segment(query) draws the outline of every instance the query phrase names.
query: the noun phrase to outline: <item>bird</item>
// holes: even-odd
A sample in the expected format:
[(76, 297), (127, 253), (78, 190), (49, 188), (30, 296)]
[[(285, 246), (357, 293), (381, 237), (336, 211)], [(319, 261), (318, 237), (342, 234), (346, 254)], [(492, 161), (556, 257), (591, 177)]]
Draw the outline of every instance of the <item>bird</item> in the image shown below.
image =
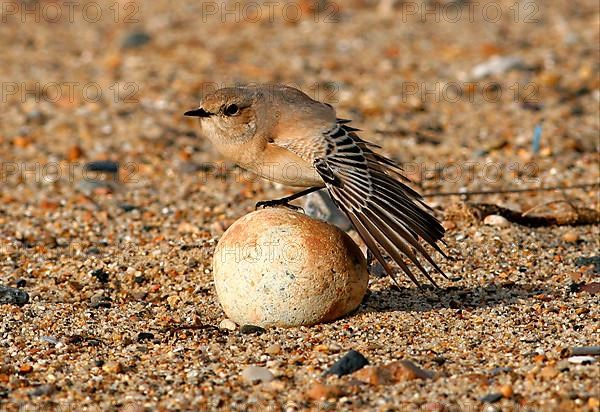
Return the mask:
[[(424, 258), (443, 278), (449, 279), (423, 245), (427, 244), (444, 257), (449, 258), (439, 245), (446, 245), (443, 239), (445, 230), (421, 195), (409, 186), (409, 180), (398, 163), (376, 151), (380, 146), (362, 139), (358, 134), (360, 130), (351, 126), (351, 120), (338, 118), (334, 106), (313, 99), (302, 91), (290, 86), (274, 84), (254, 84), (250, 85), (220, 88), (204, 96), (199, 107), (185, 112), (184, 116), (200, 118), (201, 134), (208, 138), (219, 152), (226, 158), (266, 179), (289, 186), (307, 189), (283, 198), (258, 202), (257, 207), (287, 205), (291, 201), (318, 190), (326, 188), (335, 204), (348, 218), (370, 252), (398, 286), (396, 275), (385, 257), (391, 258), (418, 287), (423, 287), (416, 274), (421, 273), (435, 288), (440, 286), (421, 262)], [(414, 274), (406, 258), (419, 270)]]

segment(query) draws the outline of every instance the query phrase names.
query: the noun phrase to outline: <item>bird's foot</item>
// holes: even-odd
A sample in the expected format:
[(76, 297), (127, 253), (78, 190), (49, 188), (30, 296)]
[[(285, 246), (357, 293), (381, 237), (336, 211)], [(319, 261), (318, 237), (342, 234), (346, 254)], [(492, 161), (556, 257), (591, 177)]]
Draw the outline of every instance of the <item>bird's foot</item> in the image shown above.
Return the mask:
[(282, 199), (277, 199), (257, 202), (255, 206), (255, 210), (257, 210), (269, 207), (285, 207), (295, 211), (304, 213), (304, 209), (301, 207), (289, 204), (286, 198)]

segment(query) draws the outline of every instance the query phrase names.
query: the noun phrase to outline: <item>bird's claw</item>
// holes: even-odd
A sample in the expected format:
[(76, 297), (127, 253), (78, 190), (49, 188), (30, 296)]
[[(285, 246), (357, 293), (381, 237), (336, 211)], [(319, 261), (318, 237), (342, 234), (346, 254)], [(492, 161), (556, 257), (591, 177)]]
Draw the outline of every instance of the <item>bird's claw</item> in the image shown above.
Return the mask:
[(292, 205), (287, 202), (280, 199), (276, 199), (274, 200), (260, 201), (256, 203), (255, 208), (255, 210), (257, 210), (269, 207), (283, 207), (288, 208), (295, 211), (305, 213), (303, 208), (298, 206)]

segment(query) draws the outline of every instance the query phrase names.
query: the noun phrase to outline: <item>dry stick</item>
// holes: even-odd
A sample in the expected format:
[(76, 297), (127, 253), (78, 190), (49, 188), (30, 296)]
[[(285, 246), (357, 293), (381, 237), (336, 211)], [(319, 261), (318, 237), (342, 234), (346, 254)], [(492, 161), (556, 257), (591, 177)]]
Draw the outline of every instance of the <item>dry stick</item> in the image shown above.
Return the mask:
[(559, 214), (543, 216), (525, 216), (520, 212), (493, 204), (485, 203), (477, 203), (468, 205), (479, 213), (477, 214), (480, 219), (490, 215), (500, 215), (512, 222), (531, 227), (535, 227), (559, 225), (570, 225), (574, 226), (581, 225), (597, 224), (600, 223), (600, 212), (593, 209), (585, 208), (579, 208), (574, 216), (571, 214)]
[(461, 196), (478, 195), (498, 194), (511, 193), (533, 192), (540, 191), (568, 190), (573, 189), (583, 189), (595, 187), (600, 186), (600, 182), (598, 183), (588, 183), (576, 185), (568, 186), (559, 186), (540, 188), (507, 189), (493, 190), (488, 190), (465, 192), (446, 192), (428, 193), (421, 195), (424, 197), (447, 196), (453, 196), (457, 195)]

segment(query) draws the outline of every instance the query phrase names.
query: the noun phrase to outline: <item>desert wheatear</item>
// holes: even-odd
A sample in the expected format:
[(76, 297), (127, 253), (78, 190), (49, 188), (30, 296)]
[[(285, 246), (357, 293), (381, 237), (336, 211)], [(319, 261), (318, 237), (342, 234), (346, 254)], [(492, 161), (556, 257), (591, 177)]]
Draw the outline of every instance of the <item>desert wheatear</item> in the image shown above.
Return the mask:
[(291, 186), (310, 188), (288, 197), (259, 203), (266, 206), (283, 204), (326, 186), (334, 202), (348, 217), (370, 250), (395, 282), (394, 273), (384, 258), (382, 251), (386, 252), (403, 270), (413, 282), (421, 286), (403, 257), (408, 258), (433, 285), (438, 286), (416, 256), (421, 255), (441, 274), (446, 277), (419, 240), (422, 239), (445, 257), (437, 242), (443, 242), (444, 228), (432, 214), (420, 195), (404, 183), (408, 181), (401, 173), (401, 168), (392, 160), (373, 151), (378, 146), (363, 140), (356, 133), (357, 129), (349, 126), (349, 120), (337, 118), (335, 111), (330, 105), (316, 101), (295, 88), (275, 85), (222, 88), (205, 96), (199, 108), (186, 112), (186, 116), (199, 117), (203, 133), (225, 157), (265, 178)]

